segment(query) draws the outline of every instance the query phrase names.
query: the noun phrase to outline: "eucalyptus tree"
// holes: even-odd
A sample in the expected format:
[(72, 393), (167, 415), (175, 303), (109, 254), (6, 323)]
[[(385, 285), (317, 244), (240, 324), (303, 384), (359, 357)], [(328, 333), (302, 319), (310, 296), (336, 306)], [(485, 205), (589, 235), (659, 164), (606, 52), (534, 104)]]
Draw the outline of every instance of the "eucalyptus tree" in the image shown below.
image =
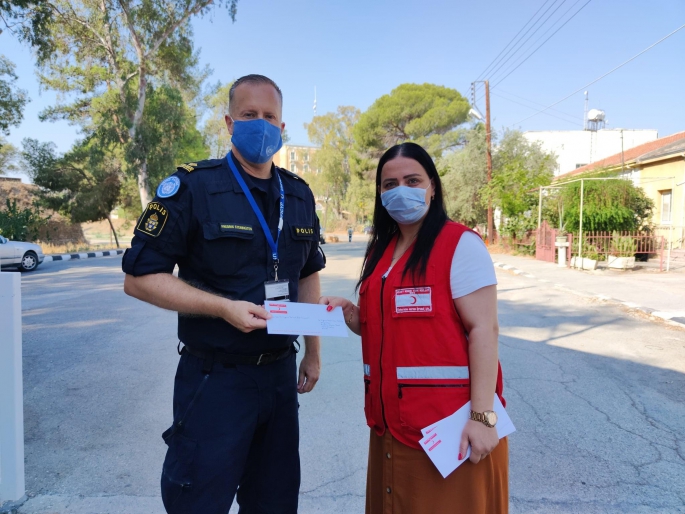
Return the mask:
[[(39, 75), (42, 86), (59, 92), (63, 101), (41, 113), (42, 120), (63, 119), (82, 127), (87, 138), (98, 138), (98, 147), (115, 148), (120, 154), (123, 171), (136, 179), (141, 205), (149, 203), (153, 179), (169, 171), (170, 160), (151, 158), (150, 151), (161, 151), (154, 146), (165, 127), (158, 123), (167, 107), (177, 113), (177, 95), (168, 93), (171, 87), (187, 99), (197, 95), (205, 75), (197, 69), (197, 55), (193, 49), (191, 19), (206, 14), (213, 7), (227, 9), (231, 18), (235, 21), (237, 0), (47, 0), (42, 4), (51, 14), (46, 26), (51, 52), (38, 52)], [(153, 110), (147, 105), (153, 97), (157, 102)], [(191, 115), (188, 122), (195, 123)], [(157, 114), (146, 120), (151, 113)]]

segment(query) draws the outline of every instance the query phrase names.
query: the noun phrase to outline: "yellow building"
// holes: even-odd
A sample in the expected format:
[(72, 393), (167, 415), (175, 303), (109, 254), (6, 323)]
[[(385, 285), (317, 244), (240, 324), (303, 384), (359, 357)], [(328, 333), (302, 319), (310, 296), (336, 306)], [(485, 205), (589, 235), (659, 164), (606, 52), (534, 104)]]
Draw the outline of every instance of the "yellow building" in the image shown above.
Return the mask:
[(314, 171), (318, 172), (318, 170), (314, 170), (312, 166), (312, 159), (318, 148), (312, 146), (284, 144), (277, 154), (274, 155), (274, 164), (282, 168), (290, 171), (299, 175)]
[(656, 234), (665, 237), (666, 241), (672, 243), (672, 249), (685, 249), (685, 131), (683, 131), (633, 148), (579, 168), (573, 171), (556, 177), (555, 183), (580, 178), (584, 175), (602, 169), (610, 171), (618, 171), (619, 175), (632, 180), (635, 185), (642, 188), (655, 205), (652, 221)]
[(654, 202), (655, 206), (654, 215), (652, 220), (658, 235), (662, 235), (673, 244), (672, 248), (685, 248), (685, 138), (658, 149), (644, 154), (635, 159), (631, 166), (638, 174), (638, 184)]

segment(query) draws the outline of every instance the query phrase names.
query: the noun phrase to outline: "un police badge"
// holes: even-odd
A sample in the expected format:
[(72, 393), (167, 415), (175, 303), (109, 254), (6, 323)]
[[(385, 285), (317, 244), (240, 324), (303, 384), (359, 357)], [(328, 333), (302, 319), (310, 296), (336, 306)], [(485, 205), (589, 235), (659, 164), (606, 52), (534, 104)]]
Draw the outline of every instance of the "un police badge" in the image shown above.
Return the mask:
[(175, 176), (170, 176), (160, 183), (157, 189), (157, 196), (160, 198), (168, 198), (173, 196), (177, 193), (180, 188), (181, 183), (179, 178)]

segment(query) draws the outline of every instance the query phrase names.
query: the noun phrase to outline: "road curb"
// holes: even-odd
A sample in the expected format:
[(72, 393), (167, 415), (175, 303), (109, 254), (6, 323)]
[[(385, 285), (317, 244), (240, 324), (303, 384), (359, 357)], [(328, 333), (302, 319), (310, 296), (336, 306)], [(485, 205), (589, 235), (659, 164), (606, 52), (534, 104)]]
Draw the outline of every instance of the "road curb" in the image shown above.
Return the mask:
[[(666, 312), (651, 308), (638, 305), (633, 302), (627, 302), (622, 300), (599, 294), (590, 294), (578, 291), (562, 286), (558, 284), (554, 284), (555, 287), (578, 296), (595, 299), (605, 302), (621, 306), (630, 310), (641, 312), (651, 318), (656, 318), (660, 321), (664, 321), (674, 326), (681, 328), (685, 328), (685, 316), (679, 313)], [(492, 261), (495, 267), (516, 275), (531, 279), (535, 279), (541, 282), (551, 284), (551, 281), (539, 279), (533, 275), (508, 264), (500, 262)]]
[(110, 256), (118, 255), (123, 254), (125, 250), (112, 250), (108, 251), (91, 252), (81, 253), (68, 254), (54, 255), (46, 255), (43, 262), (64, 261), (73, 260), (77, 260)]

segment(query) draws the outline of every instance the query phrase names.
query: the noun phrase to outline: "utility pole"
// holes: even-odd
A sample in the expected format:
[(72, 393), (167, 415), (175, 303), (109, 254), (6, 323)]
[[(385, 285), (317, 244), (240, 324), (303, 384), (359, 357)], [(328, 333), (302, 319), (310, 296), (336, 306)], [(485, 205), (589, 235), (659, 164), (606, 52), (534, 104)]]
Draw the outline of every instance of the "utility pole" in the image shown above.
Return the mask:
[[(492, 176), (492, 164), (491, 141), (491, 125), (490, 104), (489, 81), (485, 79), (484, 83), (485, 87), (486, 115), (486, 136), (487, 150), (486, 154), (487, 158), (487, 183), (490, 183)], [(492, 199), (488, 198), (487, 223), (487, 236), (488, 244), (492, 246), (494, 239), (494, 223), (493, 216)]]

